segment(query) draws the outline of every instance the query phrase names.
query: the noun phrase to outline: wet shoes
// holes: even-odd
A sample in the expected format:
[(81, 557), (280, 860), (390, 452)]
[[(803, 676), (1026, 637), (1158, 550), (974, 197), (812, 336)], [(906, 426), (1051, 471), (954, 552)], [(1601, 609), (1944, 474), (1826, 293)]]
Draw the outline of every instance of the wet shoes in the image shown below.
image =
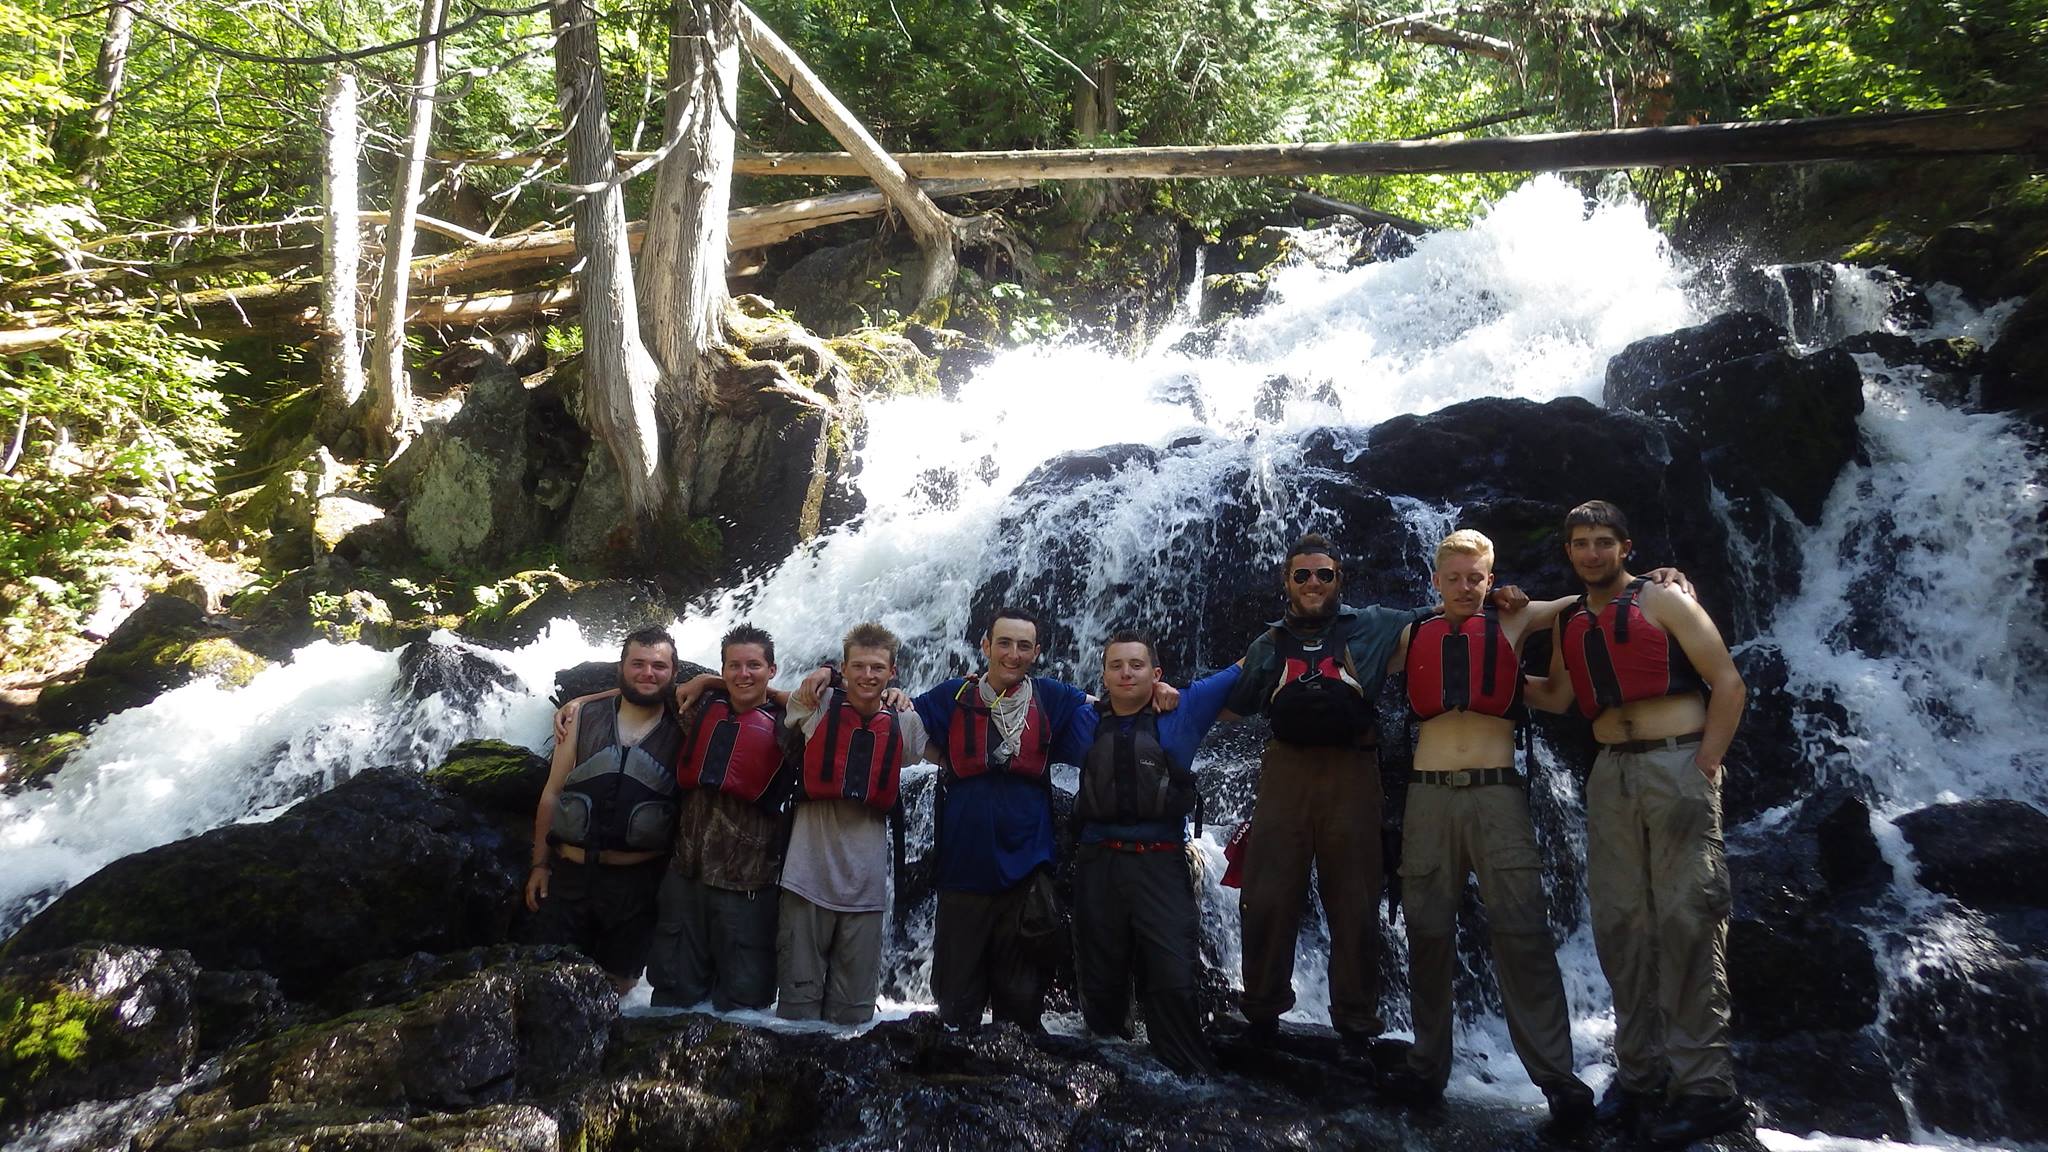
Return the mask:
[(1543, 1134), (1550, 1139), (1570, 1139), (1586, 1133), (1594, 1125), (1596, 1110), (1592, 1090), (1581, 1082), (1575, 1081), (1566, 1086), (1547, 1088), (1543, 1090), (1549, 1106), (1550, 1118), (1543, 1128)]
[(1384, 1100), (1415, 1111), (1434, 1111), (1443, 1107), (1443, 1088), (1419, 1074), (1404, 1063), (1390, 1070), (1378, 1083), (1379, 1096)]
[(1747, 1103), (1739, 1096), (1715, 1096), (1681, 1095), (1649, 1126), (1645, 1135), (1649, 1143), (1660, 1148), (1677, 1148), (1739, 1129), (1748, 1123), (1750, 1118)]
[(1593, 1114), (1594, 1123), (1602, 1128), (1630, 1135), (1634, 1135), (1643, 1120), (1657, 1105), (1662, 1093), (1638, 1092), (1614, 1083), (1607, 1088)]

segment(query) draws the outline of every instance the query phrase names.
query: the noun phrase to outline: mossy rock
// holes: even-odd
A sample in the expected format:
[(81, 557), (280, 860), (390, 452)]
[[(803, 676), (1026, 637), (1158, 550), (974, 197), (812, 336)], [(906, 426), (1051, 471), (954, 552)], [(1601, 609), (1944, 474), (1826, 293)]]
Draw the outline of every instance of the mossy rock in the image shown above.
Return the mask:
[(1205, 324), (1227, 316), (1245, 316), (1253, 314), (1267, 301), (1270, 286), (1264, 274), (1250, 272), (1234, 272), (1208, 276), (1204, 279), (1199, 320)]
[(428, 780), (481, 808), (531, 817), (549, 774), (549, 762), (528, 749), (499, 740), (473, 740), (457, 745), (442, 764), (428, 771)]
[[(489, 644), (516, 647), (531, 643), (554, 619), (573, 619), (588, 636), (612, 641), (643, 627), (669, 627), (679, 618), (682, 605), (663, 585), (651, 580), (578, 580), (553, 570), (536, 570), (519, 573), (475, 590), (478, 606), (464, 618), (458, 630), (465, 636)], [(664, 533), (671, 572), (711, 564), (718, 554), (718, 527), (706, 518), (683, 518), (682, 523)]]
[(915, 341), (903, 333), (886, 329), (866, 328), (824, 342), (843, 363), (858, 393), (865, 396), (893, 396), (936, 391), (939, 385), (937, 365)]
[(81, 732), (68, 731), (48, 734), (31, 741), (17, 749), (4, 781), (4, 793), (12, 794), (26, 788), (47, 787), (51, 778), (87, 743), (87, 737)]
[(557, 1122), (544, 1111), (531, 1105), (505, 1103), (459, 1113), (436, 1113), (395, 1120), (379, 1110), (296, 1105), (264, 1105), (216, 1116), (162, 1123), (137, 1141), (143, 1152), (480, 1152), (555, 1152), (559, 1143)]
[(145, 704), (161, 693), (203, 677), (213, 677), (231, 687), (243, 687), (269, 664), (210, 621), (199, 607), (176, 597), (159, 594), (151, 596), (110, 638), (85, 666), (80, 680), (48, 686), (38, 701), (38, 713), (47, 724), (79, 730), (119, 711)]
[(187, 954), (143, 948), (86, 945), (12, 959), (0, 970), (0, 1126), (86, 1099), (117, 1099), (184, 1076), (196, 1060), (198, 1045), (191, 1010), (191, 984), (198, 971)]

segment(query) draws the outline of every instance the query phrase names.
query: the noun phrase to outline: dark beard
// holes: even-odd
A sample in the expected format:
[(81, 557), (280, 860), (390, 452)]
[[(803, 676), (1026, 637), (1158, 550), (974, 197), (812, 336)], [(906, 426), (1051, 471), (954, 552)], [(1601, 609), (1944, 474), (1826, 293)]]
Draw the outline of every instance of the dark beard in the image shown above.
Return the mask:
[(626, 701), (641, 707), (658, 707), (664, 705), (670, 697), (670, 691), (667, 686), (648, 693), (642, 693), (622, 681), (619, 685), (620, 696)]

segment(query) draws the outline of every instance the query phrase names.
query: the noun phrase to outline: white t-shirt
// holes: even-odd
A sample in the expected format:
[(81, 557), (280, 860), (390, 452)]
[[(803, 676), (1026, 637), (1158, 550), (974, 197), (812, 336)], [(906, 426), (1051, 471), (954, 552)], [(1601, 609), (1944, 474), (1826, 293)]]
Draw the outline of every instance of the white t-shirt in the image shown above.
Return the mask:
[[(796, 805), (793, 828), (780, 882), (782, 887), (822, 907), (841, 912), (886, 911), (891, 857), (885, 813), (857, 799), (803, 800)], [(815, 735), (829, 709), (839, 705), (836, 690), (824, 690), (817, 710), (805, 710), (791, 697), (784, 722), (801, 731), (807, 741)], [(928, 737), (915, 710), (905, 710), (895, 716), (905, 764), (920, 762)]]

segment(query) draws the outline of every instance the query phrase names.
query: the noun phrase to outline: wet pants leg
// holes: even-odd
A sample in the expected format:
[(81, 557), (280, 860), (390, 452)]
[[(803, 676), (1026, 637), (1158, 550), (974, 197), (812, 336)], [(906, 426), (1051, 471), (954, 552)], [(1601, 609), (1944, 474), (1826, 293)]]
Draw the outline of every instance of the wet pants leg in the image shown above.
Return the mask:
[(1027, 939), (1021, 929), (1023, 908), (1030, 881), (996, 894), (941, 890), (934, 934), (933, 989), (942, 1021), (955, 1028), (978, 1026), (984, 1008), (990, 1009), (995, 1020), (1013, 1022), (1033, 1032), (1041, 1028), (1043, 989), (1041, 940)]

